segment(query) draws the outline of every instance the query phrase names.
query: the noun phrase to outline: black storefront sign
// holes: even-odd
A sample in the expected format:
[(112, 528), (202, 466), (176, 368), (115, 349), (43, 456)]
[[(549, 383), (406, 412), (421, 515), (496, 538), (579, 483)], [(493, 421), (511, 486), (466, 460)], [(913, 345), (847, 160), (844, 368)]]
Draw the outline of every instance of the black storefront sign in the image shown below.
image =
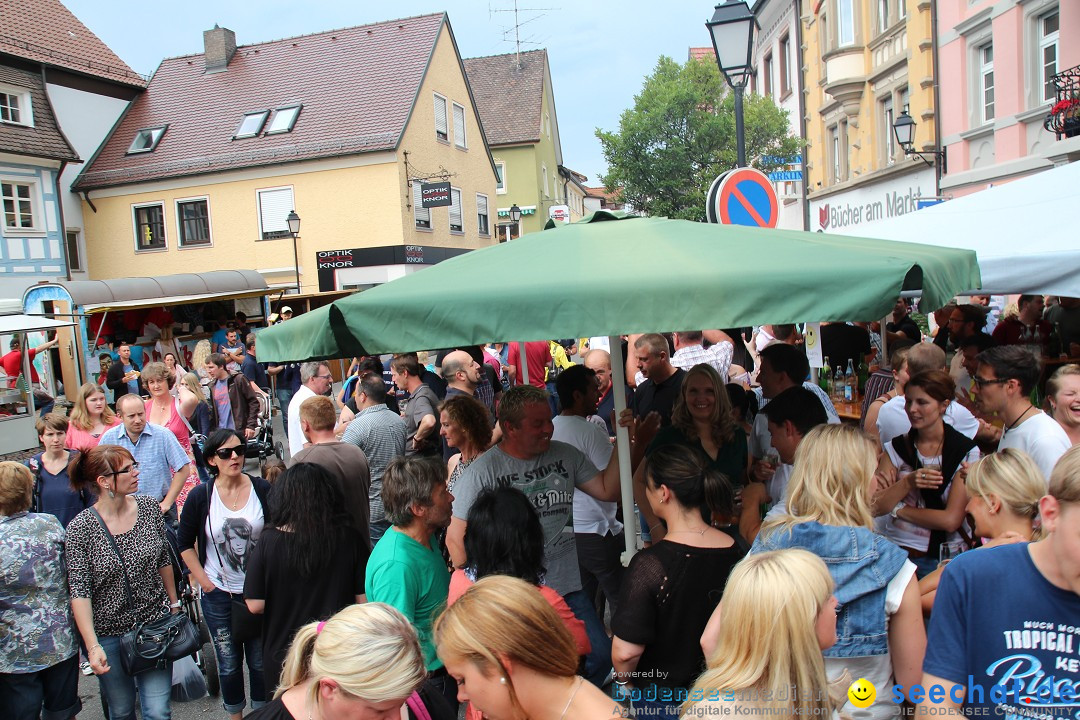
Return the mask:
[(370, 248), (363, 248), (323, 251), (317, 253), (317, 268), (320, 292), (335, 291), (335, 272), (340, 269), (386, 265), (434, 264), (467, 252), (467, 249), (409, 245), (399, 245)]
[(425, 208), (452, 206), (451, 191), (451, 186), (449, 182), (442, 182), (438, 183), (421, 183), (422, 207)]

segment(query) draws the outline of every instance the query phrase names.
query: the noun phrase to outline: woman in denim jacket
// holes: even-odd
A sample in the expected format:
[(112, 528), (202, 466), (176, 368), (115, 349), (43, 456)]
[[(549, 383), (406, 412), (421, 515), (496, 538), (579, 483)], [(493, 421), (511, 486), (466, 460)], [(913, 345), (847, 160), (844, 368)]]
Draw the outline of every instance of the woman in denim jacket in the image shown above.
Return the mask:
[(907, 688), (921, 681), (921, 668), (926, 642), (915, 568), (901, 548), (873, 532), (870, 502), (877, 454), (873, 441), (852, 425), (822, 425), (809, 432), (799, 445), (785, 499), (787, 513), (765, 523), (751, 553), (799, 547), (823, 558), (836, 585), (835, 594), (838, 600), (837, 643), (825, 652), (826, 671), (830, 680), (836, 680), (846, 669), (853, 678), (865, 678), (879, 688), (877, 702), (862, 710), (848, 703), (839, 712), (857, 720), (881, 720), (898, 716), (902, 706), (891, 701), (890, 687), (897, 683)]

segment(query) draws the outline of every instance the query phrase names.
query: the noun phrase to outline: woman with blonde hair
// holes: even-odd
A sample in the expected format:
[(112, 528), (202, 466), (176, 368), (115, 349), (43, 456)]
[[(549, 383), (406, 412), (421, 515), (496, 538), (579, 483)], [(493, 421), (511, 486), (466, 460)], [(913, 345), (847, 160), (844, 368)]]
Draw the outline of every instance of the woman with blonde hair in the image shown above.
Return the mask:
[[(856, 427), (844, 425), (821, 425), (808, 432), (797, 448), (785, 499), (786, 513), (765, 521), (751, 553), (800, 547), (826, 559), (840, 605), (837, 643), (825, 652), (826, 673), (834, 681), (847, 670), (853, 678), (867, 678), (876, 687), (890, 687), (896, 683), (907, 689), (921, 681), (921, 667), (926, 645), (915, 567), (901, 548), (874, 532), (870, 504), (877, 453), (877, 444)], [(880, 695), (877, 702), (864, 710), (845, 705), (843, 713), (857, 719), (878, 720), (896, 717), (901, 706)]]
[[(1024, 452), (1014, 448), (1008, 448), (982, 458), (968, 468), (965, 483), (968, 497), (966, 511), (974, 520), (976, 537), (987, 539), (981, 547), (986, 548), (1041, 539), (1041, 530), (1035, 528), (1039, 517), (1039, 501), (1046, 491), (1046, 481), (1035, 461)], [(923, 611), (927, 616), (931, 612), (943, 566), (919, 581)]]
[(204, 387), (210, 383), (210, 378), (205, 368), (206, 361), (212, 353), (211, 343), (206, 338), (197, 343), (192, 353), (192, 365), (191, 372), (195, 373), (200, 379), (200, 384)]
[(470, 702), (491, 720), (512, 720), (523, 717), (540, 717), (542, 713), (561, 708), (561, 720), (577, 720), (623, 717), (619, 707), (610, 697), (577, 674), (578, 650), (569, 632), (551, 605), (525, 580), (495, 575), (481, 579), (440, 615), (433, 628), (439, 656), (459, 687), (459, 700)]
[(102, 434), (108, 429), (122, 422), (107, 404), (105, 392), (101, 386), (93, 383), (86, 383), (79, 388), (75, 402), (69, 414), (69, 425), (65, 443), (67, 448), (85, 451), (96, 446)]
[(1080, 444), (1080, 365), (1073, 363), (1069, 363), (1058, 368), (1047, 381), (1046, 389), (1047, 399), (1051, 408), (1053, 418), (1062, 426), (1073, 445)]
[(285, 660), (280, 682), (273, 701), (247, 716), (248, 720), (342, 720), (361, 717), (396, 718), (403, 704), (415, 705), (414, 694), (426, 679), (426, 669), (416, 632), (402, 614), (392, 607), (381, 603), (368, 603), (348, 606), (325, 621), (308, 623), (297, 630)]
[(833, 716), (822, 652), (837, 642), (837, 600), (833, 593), (833, 581), (823, 561), (812, 553), (797, 548), (751, 555), (738, 564), (730, 575), (725, 591), (701, 642), (708, 652), (707, 667), (690, 690), (682, 717), (703, 717), (709, 715), (765, 714), (788, 717), (827, 718)]

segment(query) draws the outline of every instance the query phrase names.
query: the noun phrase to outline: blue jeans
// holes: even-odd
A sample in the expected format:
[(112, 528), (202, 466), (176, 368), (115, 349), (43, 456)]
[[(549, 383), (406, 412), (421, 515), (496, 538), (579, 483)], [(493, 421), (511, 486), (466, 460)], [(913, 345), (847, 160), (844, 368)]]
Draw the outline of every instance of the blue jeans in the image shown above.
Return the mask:
[(596, 612), (593, 602), (583, 590), (577, 590), (564, 595), (563, 599), (576, 617), (584, 623), (587, 636), (591, 645), (591, 651), (586, 657), (584, 673), (585, 678), (598, 687), (602, 687), (612, 667), (611, 657), (612, 653), (612, 643), (606, 632), (605, 627)]
[(0, 673), (0, 705), (4, 710), (5, 716), (11, 720), (69, 720), (79, 712), (82, 706), (78, 694), (78, 654), (42, 670), (34, 672), (14, 674)]
[(279, 404), (280, 411), (282, 416), (284, 431), (287, 438), (288, 436), (288, 408), (294, 394), (294, 390), (278, 388), (276, 394)]
[(372, 549), (389, 528), (391, 524), (389, 520), (380, 520), (378, 521), (371, 521), (369, 525), (369, 533), (372, 547)]
[[(202, 595), (202, 608), (215, 650), (224, 710), (230, 713), (240, 713), (246, 708), (243, 672), (243, 661), (246, 656), (251, 693), (252, 708), (256, 709), (266, 704), (266, 694), (261, 637), (240, 644), (234, 641), (231, 634), (231, 601), (234, 596), (220, 588)], [(241, 595), (236, 593), (235, 598), (240, 599)]]
[(109, 720), (136, 720), (135, 702), (137, 689), (142, 720), (171, 720), (170, 698), (172, 681), (171, 663), (167, 663), (165, 668), (146, 671), (134, 677), (130, 676), (124, 671), (121, 661), (120, 636), (99, 636), (98, 641), (105, 653), (110, 670), (98, 677), (101, 692), (108, 705)]

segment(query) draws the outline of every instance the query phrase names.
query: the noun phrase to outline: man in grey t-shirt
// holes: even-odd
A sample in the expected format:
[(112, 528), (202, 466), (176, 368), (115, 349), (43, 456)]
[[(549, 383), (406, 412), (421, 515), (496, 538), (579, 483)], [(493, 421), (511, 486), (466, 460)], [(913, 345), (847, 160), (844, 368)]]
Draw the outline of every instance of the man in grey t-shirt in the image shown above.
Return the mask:
[(407, 424), (406, 457), (416, 454), (427, 455), (437, 455), (441, 453), (439, 414), (437, 409), (439, 404), (438, 398), (432, 389), (421, 381), (419, 363), (413, 354), (396, 355), (391, 362), (391, 375), (394, 383), (401, 390), (409, 393), (408, 399), (402, 403), (402, 416)]
[[(446, 543), (454, 566), (465, 566), (464, 539), (469, 511), (476, 498), (484, 489), (500, 485), (518, 488), (530, 499), (539, 516), (544, 531), (546, 583), (562, 595), (577, 617), (585, 622), (587, 632), (594, 648), (605, 646), (600, 637), (606, 635), (591, 600), (581, 590), (572, 514), (575, 487), (600, 500), (615, 501), (619, 496), (618, 463), (610, 463), (603, 473), (582, 453), (571, 445), (551, 440), (553, 426), (547, 392), (531, 385), (520, 385), (504, 393), (499, 409), (499, 421), (503, 434), (502, 442), (474, 460), (463, 473), (454, 488), (453, 518), (447, 531)], [(610, 668), (610, 655), (603, 659), (601, 652), (590, 655), (586, 663), (586, 676), (599, 685)]]

